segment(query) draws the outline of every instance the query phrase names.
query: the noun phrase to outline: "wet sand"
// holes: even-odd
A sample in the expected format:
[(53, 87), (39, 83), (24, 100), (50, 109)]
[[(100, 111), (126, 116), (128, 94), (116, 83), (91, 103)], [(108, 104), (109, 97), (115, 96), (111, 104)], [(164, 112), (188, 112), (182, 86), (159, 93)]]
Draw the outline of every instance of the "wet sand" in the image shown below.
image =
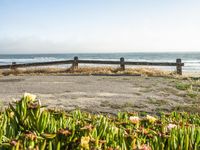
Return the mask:
[(55, 107), (62, 108), (66, 110), (72, 110), (78, 108), (92, 112), (100, 112), (115, 113), (119, 111), (143, 111), (148, 112), (167, 111), (171, 111), (178, 107), (185, 106), (189, 106), (194, 102), (191, 98), (184, 96), (187, 94), (183, 91), (176, 89), (176, 83), (178, 79), (167, 78), (161, 77), (125, 76), (63, 76), (52, 76), (8, 76), (0, 77), (0, 99), (3, 107), (7, 106), (10, 101), (11, 103), (14, 99), (18, 100), (23, 94), (25, 92), (36, 94), (41, 101), (43, 105), (47, 105), (49, 107)]

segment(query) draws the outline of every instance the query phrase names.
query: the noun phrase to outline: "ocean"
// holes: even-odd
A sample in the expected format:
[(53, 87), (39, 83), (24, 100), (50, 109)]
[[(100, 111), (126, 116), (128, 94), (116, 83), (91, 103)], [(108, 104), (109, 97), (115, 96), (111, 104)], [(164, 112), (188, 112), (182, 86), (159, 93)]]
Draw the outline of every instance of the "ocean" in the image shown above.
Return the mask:
[[(17, 55), (12, 54), (8, 54), (4, 55), (0, 54), (0, 65), (5, 65), (13, 63), (11, 62), (21, 63), (42, 62), (53, 61), (66, 60), (73, 59), (74, 56), (78, 56), (80, 60), (81, 59), (104, 60), (118, 60), (121, 58), (119, 57), (123, 57), (128, 61), (138, 61), (159, 62), (175, 62), (177, 58), (181, 58), (183, 63), (185, 63), (185, 67), (184, 65), (183, 70), (185, 72), (200, 72), (200, 52), (181, 52), (171, 53), (173, 52), (167, 53), (140, 53), (136, 52), (138, 53), (77, 53), (71, 54), (73, 53), (67, 54), (15, 54)], [(175, 67), (157, 67), (157, 68), (170, 70), (173, 69), (175, 70)], [(137, 67), (139, 66), (134, 66)]]

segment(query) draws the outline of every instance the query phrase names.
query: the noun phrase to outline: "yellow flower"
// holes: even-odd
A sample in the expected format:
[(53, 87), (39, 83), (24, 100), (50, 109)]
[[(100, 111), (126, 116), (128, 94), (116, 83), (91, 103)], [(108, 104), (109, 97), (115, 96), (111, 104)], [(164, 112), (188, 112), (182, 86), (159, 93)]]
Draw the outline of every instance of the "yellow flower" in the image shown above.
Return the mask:
[(154, 123), (157, 119), (156, 118), (149, 115), (148, 114), (146, 118), (148, 119), (150, 123)]
[(14, 112), (10, 112), (9, 115), (10, 118), (13, 118), (14, 116)]
[(132, 116), (128, 119), (134, 124), (138, 124), (140, 120), (140, 118), (136, 116)]
[(34, 101), (36, 99), (36, 95), (35, 95), (28, 93), (24, 93), (24, 96), (23, 97), (29, 101)]
[(117, 127), (113, 126), (113, 132), (117, 134), (119, 130)]
[(82, 137), (81, 140), (81, 147), (84, 149), (89, 150), (89, 145), (90, 137), (88, 136), (86, 137)]

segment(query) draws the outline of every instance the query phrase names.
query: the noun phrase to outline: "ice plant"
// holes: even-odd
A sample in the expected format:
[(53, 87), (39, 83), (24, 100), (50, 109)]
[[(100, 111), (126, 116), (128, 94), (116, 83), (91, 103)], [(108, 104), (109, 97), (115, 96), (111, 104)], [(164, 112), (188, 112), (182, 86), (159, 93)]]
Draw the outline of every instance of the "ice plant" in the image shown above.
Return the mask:
[(41, 106), (42, 106), (40, 99), (39, 101), (38, 99), (38, 105)]
[(9, 105), (9, 107), (2, 112), (0, 112), (0, 150), (8, 150), (12, 149), (17, 150), (21, 149), (50, 150), (64, 150), (62, 149), (71, 150), (107, 149), (118, 150), (129, 150), (133, 149), (144, 150), (162, 150), (166, 149), (193, 150), (200, 150), (200, 114), (194, 114), (174, 112), (166, 114), (162, 113), (157, 116), (157, 118), (149, 115), (143, 118), (143, 114), (138, 113), (136, 116), (134, 113), (119, 112), (117, 116), (112, 115), (94, 114), (77, 110), (71, 112), (67, 112), (53, 109), (48, 109), (41, 105), (34, 95), (26, 93), (24, 97), (21, 100)]

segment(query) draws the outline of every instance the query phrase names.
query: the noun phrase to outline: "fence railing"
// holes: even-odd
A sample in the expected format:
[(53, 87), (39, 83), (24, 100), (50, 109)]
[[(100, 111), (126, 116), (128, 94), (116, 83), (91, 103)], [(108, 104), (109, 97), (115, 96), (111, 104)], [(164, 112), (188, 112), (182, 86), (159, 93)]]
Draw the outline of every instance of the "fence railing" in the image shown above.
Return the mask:
[(16, 62), (12, 62), (12, 64), (10, 65), (2, 65), (1, 64), (0, 69), (13, 69), (27, 67), (45, 66), (56, 65), (68, 64), (72, 64), (72, 69), (77, 69), (79, 64), (101, 64), (116, 65), (120, 65), (120, 68), (123, 70), (125, 70), (125, 66), (128, 65), (134, 65), (151, 66), (176, 66), (176, 70), (177, 74), (182, 75), (182, 66), (184, 66), (184, 63), (182, 63), (181, 59), (176, 59), (176, 62), (139, 62), (125, 61), (125, 60), (122, 56), (119, 61), (114, 61), (96, 60), (79, 60), (78, 57), (74, 57), (74, 59), (72, 60), (57, 61), (45, 62), (26, 63), (22, 64), (17, 64)]

